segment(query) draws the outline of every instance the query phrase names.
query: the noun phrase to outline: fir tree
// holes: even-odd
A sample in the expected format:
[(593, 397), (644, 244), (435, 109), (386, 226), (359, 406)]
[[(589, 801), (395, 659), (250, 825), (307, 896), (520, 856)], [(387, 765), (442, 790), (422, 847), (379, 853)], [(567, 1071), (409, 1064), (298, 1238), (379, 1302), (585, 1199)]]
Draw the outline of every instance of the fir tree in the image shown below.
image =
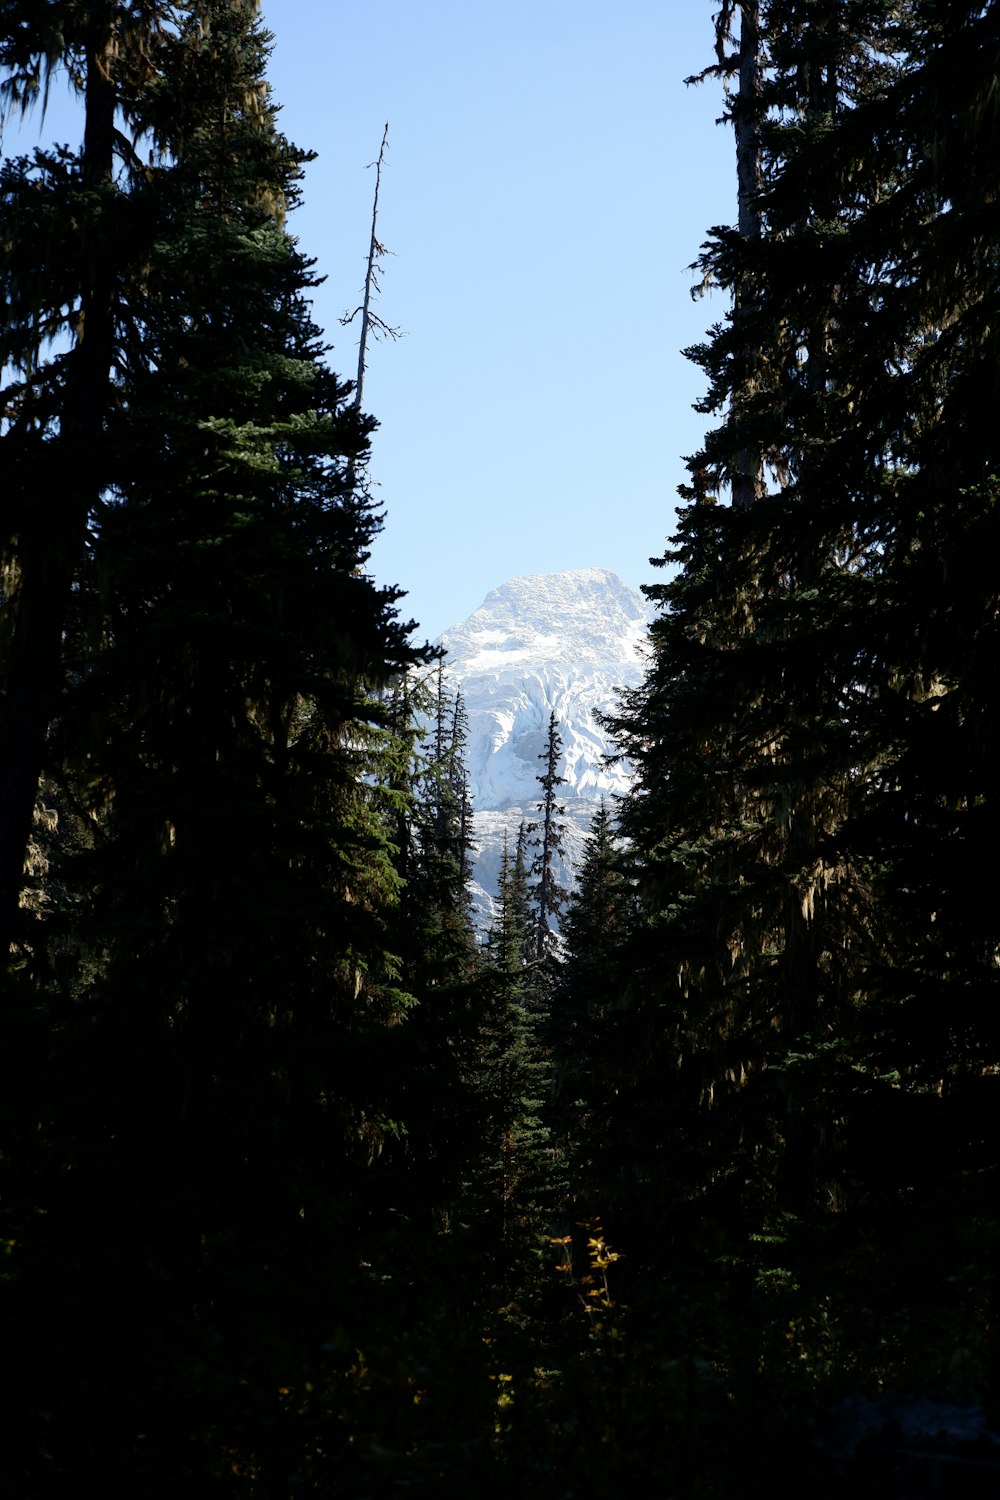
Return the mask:
[(516, 930), (520, 934), (522, 962), (528, 962), (531, 949), (531, 936), (533, 922), (531, 892), (529, 881), (529, 855), (531, 847), (531, 823), (521, 818), (519, 825), (513, 860), (511, 864), (508, 897)]
[[(982, 270), (994, 260), (972, 202), (993, 203), (995, 117), (987, 103), (996, 56), (997, 8), (776, 3), (723, 7), (719, 68), (753, 90), (732, 117), (752, 121), (759, 181), (738, 231), (715, 229), (699, 263), (704, 277), (731, 290), (734, 316), (692, 354), (710, 377), (704, 409), (724, 416), (695, 457), (675, 547), (676, 579), (652, 591), (661, 604), (650, 674), (616, 722), (640, 776), (621, 820), (637, 864), (639, 915), (621, 958), (618, 1072), (605, 1126), (617, 1164), (603, 1182), (616, 1209), (629, 1197), (628, 1226), (641, 1253), (674, 1266), (695, 1261), (709, 1240), (765, 1283), (792, 1265), (818, 1289), (831, 1265), (823, 1249), (891, 1211), (903, 1222), (916, 1195), (938, 1193), (971, 1226), (972, 1180), (935, 1172), (926, 1143), (933, 1118), (961, 1161), (992, 1159), (992, 1146), (958, 1128), (959, 1098), (976, 1098), (993, 1048), (980, 961), (995, 939), (981, 903), (967, 887), (951, 909), (957, 920), (926, 970), (914, 959), (945, 905), (935, 867), (949, 870), (946, 901), (963, 886), (947, 855), (992, 829), (991, 791), (941, 776), (943, 744), (962, 716), (991, 744), (987, 720), (971, 709), (983, 672), (988, 590), (967, 580), (961, 609), (939, 569), (942, 555), (992, 533), (992, 426), (968, 432), (965, 417), (996, 378)], [(958, 971), (967, 1006), (961, 1026), (927, 1024), (958, 1013), (940, 1002)], [(946, 617), (969, 635), (964, 667), (945, 648)], [(961, 780), (979, 754), (953, 740), (949, 764)], [(724, 28), (740, 14), (745, 27), (735, 53)], [(913, 1316), (912, 1292), (898, 1292), (900, 1324)], [(871, 1144), (882, 1136), (900, 1143), (890, 1161)], [(939, 533), (942, 502), (955, 529)], [(909, 584), (924, 575), (922, 603)]]
[(531, 956), (538, 961), (549, 957), (555, 947), (559, 921), (567, 894), (556, 877), (555, 861), (564, 856), (561, 819), (566, 809), (558, 803), (557, 787), (566, 784), (558, 769), (562, 751), (562, 744), (554, 711), (550, 715), (545, 749), (538, 756), (544, 763), (544, 769), (537, 778), (543, 794), (537, 805), (540, 820), (528, 826), (536, 835), (534, 842), (536, 852), (530, 867), (532, 915)]
[(455, 693), (451, 729), (451, 751), (448, 773), (449, 786), (457, 814), (457, 830), (460, 852), (461, 875), (463, 887), (467, 892), (472, 877), (473, 835), (473, 810), (469, 789), (469, 779), (466, 753), (468, 742), (468, 716), (460, 687)]
[[(140, 134), (149, 126), (141, 110), (172, 7), (164, 0), (134, 5), (55, 3), (43, 7), (11, 0), (0, 19), (0, 91), (4, 114), (46, 103), (52, 75), (64, 69), (82, 102), (83, 142), (76, 154), (44, 149), (4, 164), (0, 183), (4, 313), (0, 357), (5, 383), (3, 394), (6, 522), (2, 538), (4, 640), (0, 703), (0, 950), (6, 956), (25, 925), (18, 915), (19, 895), (46, 738), (63, 684), (62, 639), (86, 550), (93, 510), (110, 477), (106, 424), (116, 401), (115, 377), (123, 359), (117, 336), (122, 298), (143, 274), (151, 235), (133, 196), (144, 171), (116, 121)], [(50, 353), (61, 338), (70, 341), (66, 352)]]
[[(20, 1389), (7, 1409), (24, 1413), (10, 1473), (68, 1475), (99, 1466), (111, 1492), (199, 1493), (221, 1469), (254, 1471), (262, 1491), (280, 1493), (303, 1457), (314, 1409), (293, 1416), (280, 1393), (327, 1366), (318, 1346), (388, 1209), (371, 1166), (403, 1129), (390, 1059), (412, 999), (402, 985), (394, 924), (401, 890), (388, 835), (394, 791), (384, 687), (419, 659), (396, 612), (396, 590), (377, 588), (364, 569), (377, 515), (352, 478), (371, 429), (326, 363), (306, 301), (314, 277), (283, 225), (296, 200), (301, 156), (278, 133), (263, 74), (268, 42), (250, 4), (207, 0), (183, 7), (142, 55), (148, 73), (116, 103), (155, 143), (130, 192), (143, 236), (142, 275), (116, 275), (115, 344), (92, 377), (101, 472), (72, 494), (73, 525), (55, 545), (74, 610), (63, 599), (56, 627), (70, 682), (49, 752), (66, 788), (88, 807), (95, 841), (57, 871), (73, 898), (71, 938), (89, 947), (91, 968), (36, 994), (27, 1055), (42, 1065), (9, 1118), (5, 1212), (19, 1251), (8, 1282)], [(53, 410), (37, 437), (60, 461), (73, 411), (73, 350), (43, 387)], [(11, 441), (19, 450), (41, 382), (25, 380)], [(117, 35), (136, 8), (89, 6)], [(106, 184), (83, 194), (83, 208), (118, 200)], [(25, 1055), (25, 1028), (16, 1010), (5, 1019)], [(27, 558), (10, 608), (26, 608)], [(106, 83), (121, 80), (110, 33)], [(42, 1307), (56, 1341), (38, 1344)], [(72, 195), (53, 204), (55, 218), (72, 211)]]
[(399, 868), (405, 880), (396, 925), (402, 975), (415, 1004), (394, 1056), (407, 1131), (401, 1165), (408, 1180), (409, 1211), (434, 1223), (454, 1215), (462, 1178), (474, 1149), (480, 1122), (473, 1080), (482, 965), (472, 921), (469, 887), (471, 814), (468, 804), (460, 696), (451, 699), (443, 672), (437, 670), (433, 693), (426, 684), (408, 683), (397, 695), (396, 732), (410, 748), (400, 779), (402, 810), (395, 835)]
[(532, 935), (524, 920), (523, 868), (520, 875), (504, 835), (496, 920), (488, 934), (489, 969), (485, 977), (477, 1066), (480, 1096), (485, 1105), (485, 1130), (480, 1146), (482, 1160), (470, 1186), (479, 1231), (498, 1252), (495, 1271), (510, 1290), (526, 1273), (526, 1257), (538, 1249), (548, 1183), (548, 1132), (541, 1119), (549, 1071), (540, 1046), (538, 1016), (529, 1002), (529, 954)]
[[(863, 995), (863, 975), (882, 950), (871, 865), (849, 834), (889, 748), (863, 723), (872, 683), (857, 676), (864, 638), (879, 610), (871, 562), (879, 555), (876, 496), (859, 493), (860, 472), (837, 456), (850, 401), (833, 374), (834, 351), (844, 334), (844, 308), (870, 284), (843, 254), (846, 226), (862, 223), (866, 206), (855, 188), (821, 167), (832, 130), (876, 108), (894, 80), (895, 17), (848, 6), (835, 26), (822, 7), (740, 5), (719, 13), (719, 72), (739, 74), (739, 90), (730, 112), (737, 134), (738, 230), (715, 229), (699, 263), (704, 278), (732, 290), (733, 319), (692, 355), (711, 378), (703, 409), (726, 414), (690, 462), (691, 482), (672, 560), (682, 565), (675, 581), (652, 592), (666, 608), (652, 630), (656, 656), (645, 688), (628, 699), (617, 728), (639, 769), (640, 792), (626, 806), (622, 823), (640, 858), (645, 926), (635, 930), (631, 968), (650, 977), (634, 987), (637, 1055), (660, 1048), (682, 1119), (673, 1171), (677, 1183), (713, 1182), (734, 1214), (764, 1212), (769, 1197), (801, 1207), (820, 1191), (817, 1151), (841, 1111), (835, 1077), (827, 1089), (803, 1085), (779, 1061), (782, 1052), (822, 1056), (836, 1074), (837, 1040)], [(651, 981), (660, 996), (660, 1040), (644, 1032), (642, 986)], [(872, 164), (873, 181), (891, 182), (895, 163)], [(739, 14), (741, 33), (734, 53), (729, 28)], [(789, 308), (789, 277), (803, 283)]]
[(564, 923), (564, 957), (554, 989), (548, 1029), (553, 1062), (552, 1127), (568, 1161), (570, 1194), (577, 1220), (585, 1212), (597, 1217), (604, 1209), (594, 1185), (600, 1183), (609, 1164), (594, 1165), (603, 1156), (608, 1097), (615, 1089), (615, 1064), (621, 1060), (615, 1021), (622, 976), (621, 954), (631, 914), (631, 889), (615, 834), (613, 818), (603, 798), (594, 817)]

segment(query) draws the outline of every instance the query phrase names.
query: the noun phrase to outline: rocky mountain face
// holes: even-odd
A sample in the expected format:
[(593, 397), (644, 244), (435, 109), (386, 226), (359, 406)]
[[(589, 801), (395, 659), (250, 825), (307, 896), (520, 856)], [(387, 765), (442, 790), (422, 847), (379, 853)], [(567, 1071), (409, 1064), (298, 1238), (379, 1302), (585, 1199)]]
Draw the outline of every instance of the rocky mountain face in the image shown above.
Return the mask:
[(617, 689), (639, 683), (644, 673), (643, 646), (652, 612), (644, 597), (606, 569), (592, 568), (514, 578), (491, 592), (477, 611), (442, 635), (439, 643), (447, 649), (446, 670), (453, 686), (461, 686), (469, 718), (468, 762), (477, 849), (475, 868), (477, 919), (484, 928), (491, 921), (505, 829), (512, 851), (520, 822), (534, 818), (540, 791), (537, 781), (551, 712), (555, 714), (563, 744), (561, 801), (565, 804), (566, 863), (561, 882), (569, 887), (600, 796), (610, 801), (628, 788), (628, 767), (606, 765), (603, 758), (613, 748), (597, 717), (615, 707)]

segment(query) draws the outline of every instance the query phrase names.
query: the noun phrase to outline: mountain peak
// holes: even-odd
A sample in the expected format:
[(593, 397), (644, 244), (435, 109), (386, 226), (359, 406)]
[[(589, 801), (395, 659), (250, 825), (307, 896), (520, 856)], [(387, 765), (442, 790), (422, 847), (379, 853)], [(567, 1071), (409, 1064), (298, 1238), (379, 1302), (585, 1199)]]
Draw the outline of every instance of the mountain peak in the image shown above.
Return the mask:
[(617, 575), (608, 569), (591, 567), (546, 574), (517, 576), (487, 594), (481, 610), (496, 614), (508, 609), (517, 610), (526, 607), (536, 616), (567, 607), (575, 611), (593, 609), (605, 614), (623, 608), (631, 614), (635, 607), (635, 591), (628, 588)]
[[(450, 628), (441, 638), (456, 676), (462, 681), (481, 672), (504, 671), (520, 663), (529, 671), (543, 664), (561, 663), (565, 669), (583, 674), (617, 662), (637, 662), (651, 613), (644, 597), (608, 569), (594, 567), (516, 577), (489, 592), (482, 606), (464, 621)], [(551, 701), (548, 706), (560, 717), (559, 705)], [(630, 666), (627, 680), (635, 678)]]
[[(474, 613), (439, 638), (447, 653), (446, 670), (452, 682), (462, 688), (469, 724), (467, 759), (479, 850), (476, 879), (487, 891), (494, 884), (504, 828), (514, 838), (521, 818), (532, 819), (540, 793), (537, 780), (550, 716), (554, 712), (563, 744), (560, 801), (566, 805), (567, 844), (571, 866), (577, 863), (598, 799), (625, 793), (630, 779), (626, 766), (605, 764), (612, 745), (600, 718), (615, 709), (618, 690), (641, 682), (645, 666), (643, 649), (652, 610), (643, 596), (609, 570), (595, 567), (513, 578), (492, 591)], [(571, 868), (561, 873), (564, 884), (571, 884)]]

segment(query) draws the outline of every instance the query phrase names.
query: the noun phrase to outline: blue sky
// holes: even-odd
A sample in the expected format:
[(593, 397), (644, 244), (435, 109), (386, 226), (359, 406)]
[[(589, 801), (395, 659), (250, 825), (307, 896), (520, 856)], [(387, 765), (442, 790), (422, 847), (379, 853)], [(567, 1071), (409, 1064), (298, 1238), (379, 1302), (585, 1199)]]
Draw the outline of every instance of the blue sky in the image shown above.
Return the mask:
[(375, 174), (364, 169), (377, 153), (384, 121), (390, 125), (389, 166), (383, 177), (379, 233), (394, 255), (387, 259), (379, 313), (407, 336), (371, 350), (364, 406), (378, 418), (371, 471), (388, 516), (371, 564), (378, 580), (407, 588), (405, 608), (431, 637), (471, 612), (489, 589), (518, 574), (607, 565), (635, 586), (655, 577), (647, 558), (662, 553), (673, 524), (682, 455), (696, 449), (705, 421), (690, 408), (703, 389), (702, 375), (680, 353), (726, 312), (722, 296), (693, 301), (688, 270), (708, 227), (735, 218), (734, 150), (729, 130), (714, 123), (723, 106), (718, 84), (686, 88), (682, 80), (713, 60), (713, 3), (665, 3), (659, 0), (509, 0), (497, 7), (456, 0), (398, 0), (322, 5), (264, 0), (264, 19), (275, 37), (270, 78), (286, 135), (320, 153), (305, 177), (304, 202), (291, 227), (329, 279), (315, 299), (318, 319), (335, 345), (332, 365), (345, 372), (355, 364), (354, 334), (335, 320), (360, 299)]
[[(692, 301), (690, 265), (709, 226), (735, 218), (733, 148), (729, 131), (713, 124), (723, 105), (717, 84), (685, 89), (683, 79), (713, 59), (712, 1), (669, 4), (652, 0), (508, 0), (499, 7), (458, 0), (357, 0), (353, 4), (263, 0), (264, 20), (276, 39), (269, 76), (285, 134), (319, 155), (306, 171), (303, 205), (289, 226), (327, 279), (315, 296), (315, 315), (334, 347), (330, 363), (344, 375), (356, 368), (355, 329), (341, 329), (338, 316), (361, 300), (375, 174), (368, 170), (388, 120), (391, 146), (382, 189), (379, 235), (389, 249), (378, 312), (406, 336), (371, 349), (364, 405), (379, 421), (370, 471), (387, 518), (370, 565), (378, 580), (407, 589), (403, 610), (431, 638), (475, 609), (489, 589), (518, 574), (596, 565), (610, 567), (633, 585), (653, 579), (648, 556), (661, 554), (672, 529), (682, 455), (696, 449), (705, 421), (690, 409), (704, 382), (680, 353), (726, 312), (722, 297)], [(51, 136), (34, 118), (25, 134)]]

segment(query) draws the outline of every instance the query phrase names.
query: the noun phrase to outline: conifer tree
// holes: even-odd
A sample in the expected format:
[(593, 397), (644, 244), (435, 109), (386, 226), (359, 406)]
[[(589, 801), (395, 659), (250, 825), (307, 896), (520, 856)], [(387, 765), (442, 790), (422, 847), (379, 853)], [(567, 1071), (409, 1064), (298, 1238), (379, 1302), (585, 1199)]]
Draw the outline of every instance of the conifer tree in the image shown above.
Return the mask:
[(544, 762), (544, 769), (537, 777), (543, 795), (537, 805), (540, 820), (529, 825), (529, 833), (535, 833), (534, 845), (537, 850), (530, 866), (532, 915), (531, 956), (538, 961), (549, 957), (553, 950), (566, 893), (556, 877), (555, 861), (564, 856), (561, 819), (566, 809), (558, 803), (558, 787), (565, 784), (565, 778), (559, 774), (562, 742), (553, 710), (550, 714), (545, 748), (538, 757)]
[(469, 789), (469, 779), (466, 753), (468, 742), (468, 716), (460, 687), (455, 693), (451, 729), (451, 752), (448, 774), (449, 786), (457, 812), (457, 829), (460, 851), (461, 879), (466, 892), (472, 876), (473, 833), (473, 810)]
[(402, 978), (415, 1003), (394, 1055), (407, 1130), (400, 1167), (409, 1181), (410, 1211), (436, 1222), (455, 1213), (461, 1179), (474, 1150), (480, 1124), (473, 1080), (482, 966), (472, 919), (469, 883), (471, 868), (471, 821), (464, 754), (463, 712), (459, 693), (452, 698), (442, 669), (437, 670), (432, 691), (428, 684), (407, 684), (395, 729), (411, 747), (400, 781), (404, 807), (394, 835), (403, 887), (396, 926)]
[[(890, 482), (884, 456), (861, 459), (850, 365), (858, 328), (871, 313), (874, 279), (858, 258), (871, 210), (898, 180), (896, 159), (873, 160), (866, 187), (827, 168), (829, 143), (841, 131), (856, 144), (898, 82), (904, 6), (845, 6), (834, 22), (816, 6), (733, 4), (719, 14), (717, 74), (739, 75), (739, 91), (730, 111), (738, 139), (739, 226), (714, 229), (699, 264), (704, 279), (730, 288), (734, 315), (691, 355), (710, 377), (703, 410), (725, 414), (694, 459), (675, 550), (676, 580), (651, 591), (663, 604), (649, 679), (617, 718), (623, 748), (639, 765), (639, 789), (621, 819), (640, 860), (644, 922), (631, 937), (636, 1059), (661, 1055), (651, 1074), (672, 1078), (675, 1156), (670, 1171), (680, 1197), (709, 1181), (735, 1217), (814, 1205), (822, 1195), (822, 1156), (844, 1114), (841, 1087), (868, 968), (883, 959), (883, 935), (873, 891), (878, 868), (852, 832), (893, 749), (871, 717), (874, 687), (863, 644), (882, 608), (876, 584), (885, 536), (879, 508)], [(648, 1033), (648, 985), (661, 996), (659, 1036)], [(735, 51), (730, 26), (742, 23)]]
[(531, 927), (525, 923), (523, 871), (511, 857), (505, 832), (501, 862), (496, 919), (488, 934), (489, 969), (484, 977), (477, 1066), (479, 1093), (485, 1107), (481, 1162), (470, 1183), (470, 1201), (480, 1233), (496, 1252), (495, 1272), (510, 1291), (526, 1273), (526, 1258), (538, 1248), (548, 1185), (548, 1132), (541, 1115), (550, 1072), (542, 1053), (537, 1012), (529, 1003)]
[[(653, 592), (662, 605), (650, 674), (616, 722), (640, 776), (622, 817), (636, 863), (640, 915), (621, 958), (620, 1066), (605, 1131), (628, 1175), (608, 1171), (603, 1182), (616, 1207), (628, 1196), (636, 1248), (675, 1265), (697, 1257), (710, 1235), (764, 1279), (780, 1253), (822, 1282), (823, 1246), (885, 1209), (908, 1214), (921, 1194), (941, 1193), (969, 1223), (970, 1182), (934, 1172), (925, 1122), (936, 1119), (959, 1160), (984, 1162), (993, 1149), (958, 1126), (959, 1100), (976, 1097), (993, 1049), (980, 960), (995, 947), (995, 927), (966, 885), (947, 939), (937, 946), (947, 854), (992, 829), (991, 792), (968, 767), (982, 762), (944, 727), (976, 721), (977, 746), (993, 742), (987, 720), (971, 710), (982, 670), (989, 592), (967, 578), (960, 607), (940, 559), (993, 532), (991, 425), (969, 433), (965, 419), (997, 372), (982, 272), (995, 259), (991, 234), (972, 205), (994, 202), (993, 112), (986, 103), (997, 56), (997, 7), (774, 4), (723, 7), (722, 25), (742, 14), (758, 44), (751, 105), (731, 110), (756, 122), (760, 169), (752, 231), (715, 229), (699, 263), (704, 276), (731, 289), (734, 316), (693, 353), (711, 381), (704, 409), (724, 415), (695, 457), (674, 553), (678, 577)], [(946, 617), (969, 635), (966, 662), (926, 647)], [(960, 971), (965, 1021), (953, 1029), (944, 995)], [(743, 47), (721, 46), (720, 69), (748, 76)], [(945, 738), (956, 777), (939, 779)], [(894, 1140), (891, 1163), (872, 1142)], [(922, 603), (909, 585), (925, 578)]]
[(615, 843), (615, 830), (612, 814), (602, 796), (592, 820), (585, 851), (564, 920), (568, 969), (579, 970), (580, 978), (570, 986), (574, 994), (588, 993), (596, 1004), (608, 1003), (608, 988), (595, 977), (603, 967), (614, 936), (620, 932), (627, 909), (628, 886)]
[(531, 846), (531, 824), (523, 819), (519, 822), (513, 860), (511, 865), (509, 898), (516, 930), (521, 934), (522, 962), (528, 962), (531, 949), (532, 912), (529, 879), (529, 854)]
[[(388, 1204), (375, 1190), (372, 1164), (402, 1131), (393, 1047), (409, 1006), (392, 929), (401, 890), (388, 835), (393, 800), (384, 687), (419, 659), (396, 612), (397, 591), (376, 587), (363, 566), (379, 522), (352, 478), (371, 429), (326, 363), (306, 299), (314, 277), (283, 225), (295, 198), (302, 155), (279, 136), (263, 76), (268, 41), (250, 3), (201, 0), (171, 11), (171, 24), (140, 53), (147, 71), (115, 104), (154, 144), (131, 189), (143, 264), (115, 271), (114, 345), (92, 377), (100, 472), (72, 494), (73, 527), (54, 542), (75, 614), (62, 601), (56, 641), (71, 681), (48, 752), (65, 785), (89, 810), (94, 841), (57, 872), (73, 896), (71, 937), (89, 945), (91, 965), (34, 996), (34, 1080), (8, 1118), (4, 1211), (19, 1252), (9, 1267), (19, 1440), (6, 1454), (12, 1475), (106, 1473), (110, 1493), (200, 1493), (220, 1471), (254, 1472), (260, 1493), (284, 1493), (319, 1417), (281, 1396), (327, 1363), (319, 1348)], [(62, 465), (73, 411), (76, 351), (20, 384), (11, 438), (20, 464), (28, 437)], [(74, 208), (52, 156), (38, 167), (57, 223)], [(108, 23), (119, 42), (138, 7), (65, 7)], [(21, 205), (34, 169), (16, 167), (7, 209)], [(20, 554), (12, 610), (27, 606), (28, 557)], [(102, 210), (120, 190), (100, 185), (80, 202)], [(58, 1332), (40, 1345), (41, 1323)]]
[(613, 816), (602, 798), (594, 817), (564, 923), (565, 954), (554, 989), (548, 1027), (553, 1065), (553, 1086), (550, 1119), (570, 1166), (570, 1191), (578, 1218), (584, 1212), (597, 1216), (604, 1210), (595, 1189), (609, 1163), (594, 1161), (603, 1156), (608, 1097), (615, 1091), (615, 1067), (622, 1062), (615, 1023), (622, 978), (621, 955), (631, 914), (631, 888), (616, 840)]
[(884, 602), (877, 707), (880, 732), (893, 747), (893, 773), (874, 789), (865, 830), (888, 862), (884, 904), (893, 939), (889, 954), (873, 976), (874, 1013), (862, 1041), (880, 1069), (899, 1069), (902, 1087), (882, 1100), (873, 1128), (899, 1143), (889, 1170), (884, 1157), (865, 1159), (859, 1140), (851, 1153), (851, 1168), (880, 1195), (897, 1175), (916, 1198), (936, 1194), (954, 1223), (974, 1223), (980, 1186), (1000, 1160), (986, 1102), (999, 1039), (993, 1024), (997, 919), (977, 873), (991, 859), (997, 815), (992, 761), (995, 757), (995, 584), (977, 560), (991, 556), (996, 532), (997, 440), (982, 404), (996, 388), (1000, 366), (991, 309), (990, 279), (997, 260), (997, 121), (991, 100), (1000, 48), (1000, 11), (994, 5), (920, 8), (912, 63), (872, 126), (880, 151), (904, 150), (913, 166), (880, 216), (872, 216), (867, 254), (881, 269), (883, 287), (857, 387), (863, 423), (894, 455), (885, 507)]
[[(145, 173), (119, 124), (140, 134), (149, 126), (142, 112), (158, 49), (176, 8), (166, 0), (143, 0), (138, 5), (55, 3), (40, 8), (23, 0), (9, 0), (0, 19), (0, 117), (46, 103), (52, 76), (62, 69), (81, 100), (83, 141), (75, 155), (42, 149), (2, 165), (0, 231), (4, 312), (0, 359), (3, 375), (5, 514), (2, 545), (4, 649), (0, 680), (0, 944), (5, 966), (11, 943), (24, 929), (18, 911), (24, 864), (48, 729), (63, 685), (62, 639), (86, 549), (88, 526), (110, 472), (106, 425), (117, 398), (115, 379), (123, 358), (117, 336), (124, 289), (142, 276), (150, 235), (134, 195)], [(66, 352), (49, 352), (61, 337), (70, 341)]]

